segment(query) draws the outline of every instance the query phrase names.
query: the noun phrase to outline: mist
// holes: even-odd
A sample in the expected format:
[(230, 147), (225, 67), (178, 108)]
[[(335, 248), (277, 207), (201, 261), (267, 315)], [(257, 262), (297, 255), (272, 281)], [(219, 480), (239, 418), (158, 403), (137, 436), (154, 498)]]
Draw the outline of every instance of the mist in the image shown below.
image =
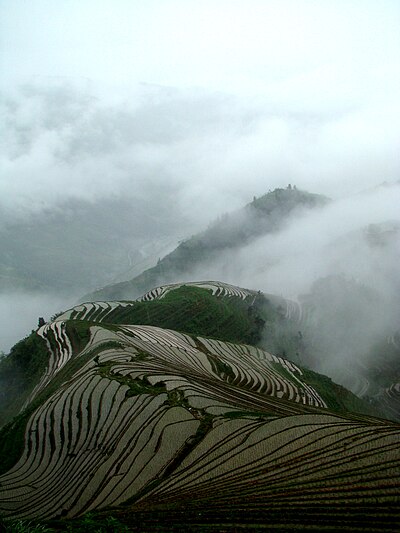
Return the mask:
[(372, 288), (385, 303), (388, 317), (395, 315), (392, 296), (397, 282), (396, 260), (399, 248), (395, 237), (389, 246), (370, 247), (363, 232), (368, 225), (398, 220), (399, 186), (378, 187), (383, 181), (395, 185), (400, 175), (399, 141), (400, 133), (399, 3), (394, 1), (317, 2), (296, 0), (175, 2), (71, 1), (67, 5), (39, 0), (28, 11), (24, 1), (1, 3), (0, 104), (2, 145), (0, 149), (0, 262), (1, 350), (5, 350), (36, 325), (37, 316), (48, 316), (69, 306), (73, 299), (106, 284), (132, 278), (224, 213), (231, 213), (267, 191), (291, 183), (304, 190), (327, 195), (335, 201), (321, 210), (295, 215), (278, 233), (261, 236), (195, 271), (185, 273), (184, 279), (216, 279), (301, 301), (317, 280), (337, 273)]
[[(295, 300), (302, 294), (308, 291), (317, 279), (335, 274), (341, 274), (353, 278), (378, 290), (385, 290), (386, 284), (390, 286), (397, 273), (395, 266), (399, 252), (398, 232), (400, 221), (398, 209), (400, 202), (400, 184), (381, 186), (359, 194), (339, 200), (333, 201), (322, 207), (296, 212), (286, 218), (283, 228), (251, 240), (247, 245), (221, 253), (216, 261), (200, 267), (201, 272), (194, 271), (187, 274), (191, 277), (207, 276), (212, 279), (221, 275), (226, 281), (250, 288), (259, 289)], [(379, 231), (393, 233), (387, 246), (372, 246), (368, 239), (368, 229), (370, 225), (379, 225), (387, 223), (387, 227)], [(243, 211), (239, 217), (234, 217), (233, 224), (245, 224)]]
[[(328, 375), (356, 392), (362, 391), (366, 386), (363, 381), (361, 368), (379, 365), (379, 355), (388, 338), (399, 330), (400, 304), (398, 297), (400, 286), (400, 273), (398, 268), (400, 257), (400, 184), (385, 184), (365, 192), (332, 202), (318, 208), (297, 210), (287, 217), (281, 229), (250, 240), (247, 245), (222, 250), (214, 259), (204, 260), (200, 265), (171, 281), (216, 280), (278, 296), (295, 302), (299, 305), (300, 319), (296, 329), (306, 331), (309, 352), (302, 355), (302, 362), (315, 370)], [(241, 225), (246, 226), (245, 211), (232, 218), (232, 228)], [(229, 228), (224, 227), (224, 233), (229, 236)], [(268, 347), (268, 336), (263, 340)], [(224, 221), (225, 227), (229, 222), (229, 218)]]
[(311, 108), (289, 111), (262, 99), (248, 99), (241, 96), (201, 89), (168, 88), (145, 85), (135, 87), (129, 100), (109, 103), (108, 97), (95, 88), (77, 83), (57, 81), (50, 83), (31, 83), (3, 93), (2, 107), (4, 136), (0, 157), (4, 178), (0, 183), (0, 205), (3, 220), (22, 220), (49, 210), (62, 209), (67, 201), (82, 201), (95, 204), (111, 199), (127, 198), (156, 210), (173, 204), (175, 220), (199, 229), (222, 212), (238, 208), (252, 198), (287, 182), (296, 183), (300, 188), (338, 198), (375, 186), (383, 181), (393, 182), (397, 179), (400, 165), (398, 151), (400, 109), (397, 104), (343, 106), (340, 110)]
[(55, 294), (50, 294), (45, 292), (39, 293), (31, 293), (25, 292), (16, 292), (2, 293), (0, 297), (0, 318), (1, 324), (0, 347), (0, 352), (9, 353), (11, 347), (18, 341), (30, 334), (32, 330), (36, 330), (38, 326), (38, 318), (43, 317), (46, 321), (50, 321), (51, 317), (57, 313), (71, 306), (76, 299), (77, 295)]

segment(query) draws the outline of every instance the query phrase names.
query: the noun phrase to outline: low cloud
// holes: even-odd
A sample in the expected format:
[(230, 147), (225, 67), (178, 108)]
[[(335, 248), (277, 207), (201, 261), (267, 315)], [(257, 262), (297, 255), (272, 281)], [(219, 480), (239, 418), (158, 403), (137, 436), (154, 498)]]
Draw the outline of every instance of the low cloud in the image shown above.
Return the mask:
[[(220, 258), (201, 271), (187, 274), (197, 277), (205, 275), (217, 279), (222, 276), (223, 280), (245, 287), (257, 289), (295, 299), (309, 290), (314, 282), (321, 277), (340, 273), (377, 288), (384, 286), (386, 276), (390, 284), (395, 273), (392, 268), (397, 262), (397, 254), (399, 250), (399, 232), (390, 233), (400, 225), (398, 210), (400, 203), (400, 185), (378, 187), (354, 196), (332, 202), (322, 208), (305, 211), (289, 219), (282, 230), (259, 237), (241, 248), (222, 253)], [(388, 234), (392, 235), (389, 247), (372, 246), (368, 238), (368, 228), (372, 225), (379, 225), (387, 223)], [(386, 225), (380, 231), (385, 232)]]
[(339, 110), (288, 110), (261, 100), (249, 101), (236, 96), (199, 90), (182, 90), (144, 85), (137, 87), (129, 101), (117, 101), (86, 87), (58, 82), (50, 86), (26, 85), (4, 99), (3, 111), (7, 136), (0, 155), (4, 177), (0, 185), (0, 207), (10, 217), (22, 217), (62, 205), (69, 198), (95, 202), (105, 198), (132, 197), (154, 207), (169, 202), (177, 217), (189, 217), (194, 228), (199, 228), (223, 212), (232, 210), (272, 188), (291, 182), (302, 188), (338, 197), (365, 189), (383, 181), (392, 181), (397, 178), (400, 166), (397, 144), (400, 109), (386, 106), (344, 107)]
[(24, 292), (1, 293), (0, 304), (0, 322), (1, 326), (0, 345), (0, 352), (9, 353), (10, 348), (19, 340), (28, 335), (31, 331), (36, 329), (38, 325), (38, 318), (43, 316), (46, 320), (50, 320), (51, 316), (60, 311), (66, 309), (73, 304), (74, 299), (71, 297), (43, 293), (39, 294), (32, 294)]
[(375, 350), (399, 329), (400, 304), (398, 298), (400, 287), (400, 276), (398, 265), (400, 254), (400, 220), (398, 209), (400, 202), (400, 184), (389, 186), (382, 186), (348, 198), (331, 202), (323, 207), (292, 215), (280, 231), (265, 235), (238, 249), (225, 250), (213, 261), (206, 261), (193, 271), (185, 273), (185, 280), (219, 280), (297, 301), (303, 309), (303, 321), (296, 326), (308, 332), (308, 350), (303, 361), (315, 369), (332, 377), (337, 381), (355, 390), (360, 386), (360, 369), (374, 361), (376, 357)]

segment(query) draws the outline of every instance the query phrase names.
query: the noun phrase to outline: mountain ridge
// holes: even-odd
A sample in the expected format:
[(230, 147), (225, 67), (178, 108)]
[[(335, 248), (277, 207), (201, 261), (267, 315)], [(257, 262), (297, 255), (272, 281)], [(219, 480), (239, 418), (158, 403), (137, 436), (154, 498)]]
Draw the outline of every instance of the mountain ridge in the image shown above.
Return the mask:
[(258, 198), (254, 197), (253, 201), (240, 210), (224, 215), (209, 225), (207, 229), (181, 242), (176, 249), (158, 261), (157, 265), (143, 272), (131, 280), (106, 286), (82, 297), (81, 301), (93, 300), (134, 299), (154, 287), (167, 283), (181, 281), (203, 263), (211, 261), (225, 250), (236, 249), (261, 235), (272, 233), (282, 228), (289, 217), (306, 209), (321, 207), (331, 201), (327, 197), (320, 195), (303, 191), (289, 185), (286, 189), (278, 188)]

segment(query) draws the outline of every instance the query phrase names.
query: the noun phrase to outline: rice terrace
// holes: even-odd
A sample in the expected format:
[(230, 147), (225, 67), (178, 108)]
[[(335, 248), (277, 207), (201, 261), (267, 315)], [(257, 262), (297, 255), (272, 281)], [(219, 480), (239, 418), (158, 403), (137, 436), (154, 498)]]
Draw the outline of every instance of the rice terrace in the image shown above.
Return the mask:
[[(297, 330), (308, 313), (295, 302), (218, 282), (195, 282), (156, 287), (134, 301), (100, 301), (80, 304), (45, 323), (15, 347), (4, 373), (19, 372), (23, 387), (12, 383), (8, 391), (9, 401), (3, 415), (1, 437), (0, 511), (6, 528), (19, 520), (33, 520), (56, 530), (83, 530), (85, 517), (90, 516), (98, 531), (174, 531), (305, 530), (322, 531), (398, 531), (400, 523), (400, 426), (395, 420), (389, 420), (379, 405), (360, 399), (328, 378), (306, 368), (301, 363), (261, 348), (262, 331), (267, 326), (275, 342), (297, 342)], [(20, 373), (24, 342), (35, 346), (35, 381)], [(100, 529), (112, 516), (114, 526)]]

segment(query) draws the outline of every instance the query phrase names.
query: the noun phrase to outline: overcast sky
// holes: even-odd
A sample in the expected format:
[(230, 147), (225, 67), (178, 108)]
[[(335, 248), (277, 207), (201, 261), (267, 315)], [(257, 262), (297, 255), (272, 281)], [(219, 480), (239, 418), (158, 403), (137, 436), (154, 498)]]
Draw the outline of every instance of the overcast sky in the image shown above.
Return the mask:
[(396, 0), (307, 0), (192, 0), (125, 0), (0, 0), (2, 123), (5, 130), (1, 159), (0, 206), (10, 214), (24, 214), (62, 203), (67, 197), (96, 200), (113, 195), (133, 195), (147, 202), (171, 201), (176, 212), (203, 223), (225, 211), (233, 209), (277, 186), (296, 183), (298, 187), (338, 197), (399, 178), (400, 103), (400, 3)]

